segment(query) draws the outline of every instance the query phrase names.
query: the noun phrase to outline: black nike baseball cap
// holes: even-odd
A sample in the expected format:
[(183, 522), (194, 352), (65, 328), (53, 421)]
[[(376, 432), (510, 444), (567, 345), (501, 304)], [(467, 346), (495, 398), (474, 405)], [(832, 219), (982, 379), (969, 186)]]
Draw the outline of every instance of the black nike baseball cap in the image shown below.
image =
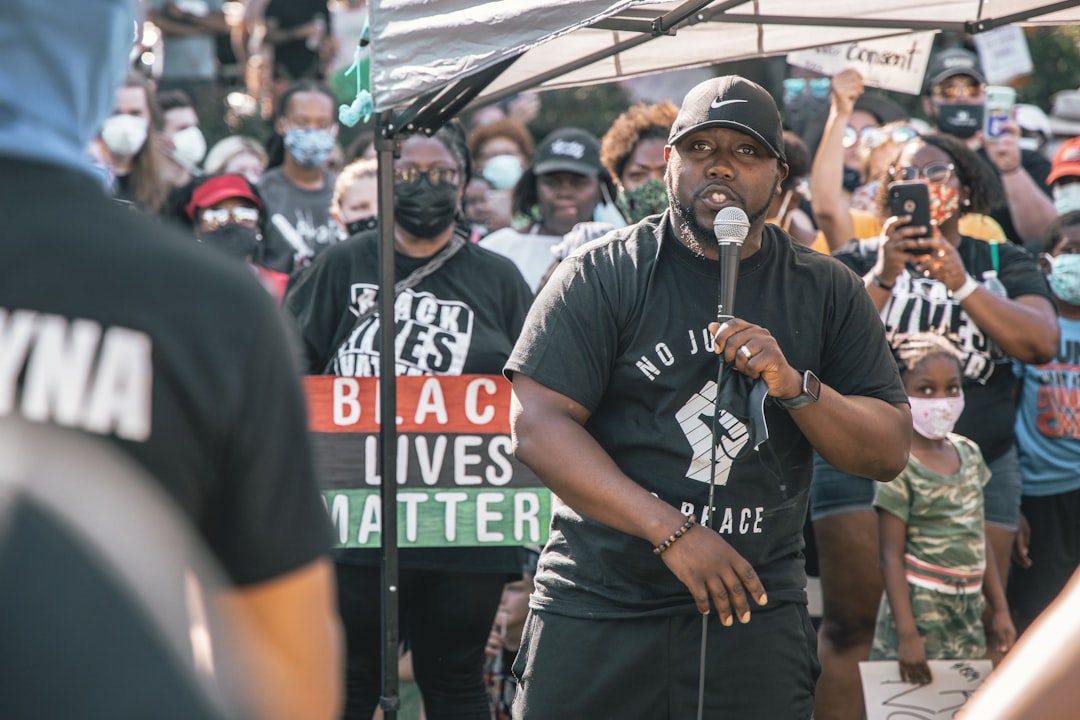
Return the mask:
[(698, 84), (687, 93), (669, 135), (668, 145), (672, 145), (689, 133), (705, 128), (720, 127), (732, 129), (749, 135), (759, 141), (777, 158), (785, 162), (782, 121), (775, 101), (771, 94), (758, 84), (739, 76), (730, 75), (711, 79)]

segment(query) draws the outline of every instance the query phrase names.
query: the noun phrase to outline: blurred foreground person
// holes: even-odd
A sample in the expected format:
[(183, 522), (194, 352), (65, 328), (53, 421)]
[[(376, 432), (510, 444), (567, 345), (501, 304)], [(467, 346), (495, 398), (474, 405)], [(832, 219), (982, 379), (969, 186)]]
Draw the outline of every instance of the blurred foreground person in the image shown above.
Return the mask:
[[(246, 267), (194, 245), (189, 238), (109, 200), (83, 151), (112, 108), (132, 42), (135, 13), (134, 0), (90, 0), (75, 5), (14, 0), (0, 8), (0, 65), (24, 69), (0, 79), (0, 208), (6, 222), (5, 241), (0, 247), (0, 415), (77, 430), (121, 449), (156, 480), (190, 522), (234, 586), (222, 599), (231, 610), (250, 619), (264, 640), (244, 667), (263, 718), (333, 718), (338, 710), (341, 665), (326, 512), (315, 487), (303, 398), (284, 329), (272, 302)], [(57, 696), (64, 694), (66, 677), (51, 666), (41, 666)], [(128, 538), (134, 544), (159, 541), (151, 536)], [(53, 54), (62, 46), (66, 62), (56, 63)], [(77, 601), (63, 607), (76, 613)]]
[(1025, 633), (1003, 662), (955, 716), (956, 720), (1070, 720), (1077, 716), (1077, 708), (1080, 703), (1080, 685), (1075, 680), (1080, 667), (1080, 569), (1055, 601)]

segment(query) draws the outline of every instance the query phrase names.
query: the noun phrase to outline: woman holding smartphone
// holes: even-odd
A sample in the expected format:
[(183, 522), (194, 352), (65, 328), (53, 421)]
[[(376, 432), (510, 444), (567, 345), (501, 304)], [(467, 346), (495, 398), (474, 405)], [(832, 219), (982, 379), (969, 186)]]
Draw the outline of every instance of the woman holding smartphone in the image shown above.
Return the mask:
[[(882, 179), (877, 201), (884, 228), (880, 237), (851, 243), (833, 255), (861, 275), (889, 333), (933, 331), (954, 336), (962, 351), (963, 383), (966, 405), (955, 430), (977, 442), (993, 474), (985, 492), (987, 530), (1004, 584), (1019, 513), (1020, 477), (1013, 432), (1014, 420), (1012, 360), (1044, 362), (1056, 355), (1059, 334), (1049, 290), (1033, 258), (1013, 243), (988, 243), (960, 234), (960, 217), (969, 213), (987, 213), (1004, 201), (1000, 182), (987, 165), (958, 140), (934, 133), (905, 142)], [(817, 457), (811, 491), (811, 507), (820, 565), (825, 609), (821, 635), (821, 656), (831, 655), (833, 675), (821, 679), (837, 686), (859, 682), (857, 664), (868, 656), (882, 584), (878, 561), (876, 518), (872, 507), (873, 485), (868, 480), (840, 473)], [(911, 224), (911, 214), (897, 216), (888, 210), (889, 186), (894, 182), (917, 181), (926, 185), (930, 224)], [(995, 292), (987, 281), (996, 275), (1005, 294)]]

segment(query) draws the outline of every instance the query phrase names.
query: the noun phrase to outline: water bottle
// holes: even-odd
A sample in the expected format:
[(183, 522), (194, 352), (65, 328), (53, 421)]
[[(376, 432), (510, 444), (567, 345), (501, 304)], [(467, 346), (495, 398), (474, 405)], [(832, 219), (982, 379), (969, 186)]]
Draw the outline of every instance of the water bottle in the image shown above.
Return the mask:
[(990, 292), (1001, 297), (1008, 297), (1007, 291), (1004, 285), (998, 277), (996, 270), (987, 270), (982, 273), (983, 279), (981, 285)]

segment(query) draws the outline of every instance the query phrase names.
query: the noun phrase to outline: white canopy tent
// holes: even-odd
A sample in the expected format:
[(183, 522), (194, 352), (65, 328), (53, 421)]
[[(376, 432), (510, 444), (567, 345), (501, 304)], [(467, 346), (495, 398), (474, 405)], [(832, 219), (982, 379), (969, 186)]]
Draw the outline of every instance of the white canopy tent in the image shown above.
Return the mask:
[(372, 90), (377, 110), (386, 110), (433, 98), (446, 89), (471, 83), (478, 102), (489, 102), (526, 89), (551, 89), (603, 83), (661, 72), (751, 58), (784, 55), (795, 50), (929, 30), (946, 30), (976, 33), (1009, 24), (1038, 25), (1080, 24), (1080, 0), (1049, 2), (1045, 0), (743, 0), (688, 0), (677, 2), (575, 0), (371, 0)]

